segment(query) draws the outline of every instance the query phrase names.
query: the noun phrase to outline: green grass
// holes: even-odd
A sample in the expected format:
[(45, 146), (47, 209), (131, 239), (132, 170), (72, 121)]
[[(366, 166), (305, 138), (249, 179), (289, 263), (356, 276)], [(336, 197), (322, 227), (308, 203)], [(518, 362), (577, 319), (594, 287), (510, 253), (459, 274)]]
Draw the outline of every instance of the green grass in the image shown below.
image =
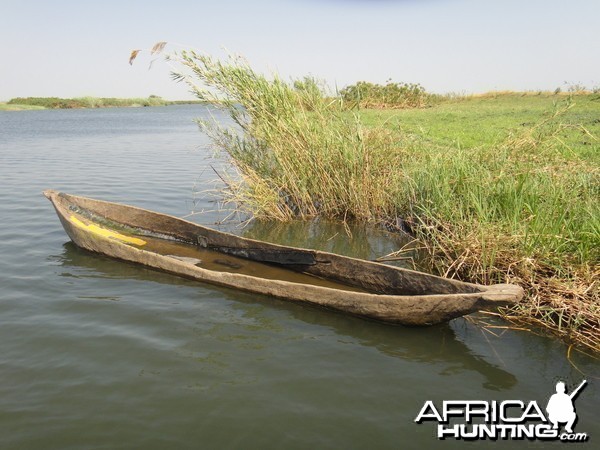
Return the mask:
[(554, 95), (548, 94), (530, 95), (505, 94), (505, 95), (470, 97), (449, 101), (424, 109), (386, 110), (361, 110), (362, 122), (367, 126), (376, 126), (383, 125), (388, 129), (401, 131), (419, 136), (435, 143), (454, 147), (469, 148), (498, 144), (512, 135), (521, 133), (531, 127), (558, 108), (563, 107), (568, 103), (573, 103), (574, 107), (561, 117), (562, 123), (576, 126), (562, 134), (567, 145), (576, 148), (577, 153), (584, 154), (591, 157), (598, 156), (597, 142), (576, 127), (583, 126), (595, 136), (600, 136), (600, 94), (580, 95)]
[(411, 223), (427, 249), (428, 265), (444, 275), (482, 283), (515, 282), (526, 288), (529, 295), (520, 306), (504, 313), (507, 318), (537, 323), (596, 351), (600, 350), (599, 321), (600, 233), (600, 97), (596, 94), (569, 96), (502, 95), (467, 98), (444, 103), (427, 109), (395, 111), (370, 110), (361, 112), (363, 122), (376, 129), (382, 126), (401, 135), (398, 147), (408, 154), (397, 169), (405, 174), (408, 186), (398, 202), (400, 216)]
[(404, 110), (359, 110), (337, 98), (329, 98), (314, 89), (257, 74), (239, 58), (224, 62), (191, 52), (177, 58), (189, 74), (177, 76), (187, 81), (202, 101), (219, 101), (242, 130), (225, 130), (214, 124), (201, 124), (218, 146), (229, 153), (242, 179), (229, 182), (231, 199), (257, 217), (283, 220), (321, 216), (340, 219), (395, 223), (402, 221), (422, 243), (426, 269), (454, 278), (483, 283), (516, 282), (528, 290), (526, 301), (504, 315), (541, 324), (600, 352), (599, 320), (600, 234), (600, 146), (598, 141), (600, 104), (597, 94), (575, 95), (527, 95), (511, 93), (450, 99), (431, 108)]
[(413, 137), (404, 147), (411, 147), (412, 157), (403, 161), (401, 169), (413, 182), (409, 209), (402, 207), (403, 214), (486, 228), (510, 236), (518, 236), (523, 256), (543, 255), (543, 261), (560, 267), (564, 258), (579, 264), (598, 261), (600, 244), (598, 240), (600, 143), (596, 136), (600, 136), (600, 95), (584, 95), (573, 97), (507, 95), (496, 98), (469, 98), (421, 110), (387, 111), (375, 110), (361, 111), (363, 123), (375, 128), (381, 125), (402, 135)]

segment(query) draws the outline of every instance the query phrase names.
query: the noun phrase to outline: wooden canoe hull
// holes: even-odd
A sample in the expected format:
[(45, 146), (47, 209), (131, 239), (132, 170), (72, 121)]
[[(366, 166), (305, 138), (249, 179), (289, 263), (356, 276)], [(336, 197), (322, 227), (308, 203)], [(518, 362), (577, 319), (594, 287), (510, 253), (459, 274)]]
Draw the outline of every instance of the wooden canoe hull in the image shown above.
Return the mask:
[[(410, 325), (430, 325), (444, 322), (476, 311), (493, 309), (518, 302), (523, 297), (523, 290), (519, 286), (504, 284), (487, 286), (465, 283), (415, 271), (319, 251), (283, 246), (249, 239), (214, 230), (174, 217), (134, 207), (65, 194), (49, 190), (43, 193), (52, 203), (68, 236), (78, 247), (115, 258), (140, 264), (177, 275), (213, 284), (298, 302), (303, 302), (387, 323)], [(268, 279), (236, 273), (215, 271), (166, 255), (155, 253), (89, 232), (76, 224), (72, 217), (74, 209), (87, 211), (112, 222), (166, 236), (231, 255), (283, 267), (357, 287), (367, 292), (355, 292), (308, 284)]]

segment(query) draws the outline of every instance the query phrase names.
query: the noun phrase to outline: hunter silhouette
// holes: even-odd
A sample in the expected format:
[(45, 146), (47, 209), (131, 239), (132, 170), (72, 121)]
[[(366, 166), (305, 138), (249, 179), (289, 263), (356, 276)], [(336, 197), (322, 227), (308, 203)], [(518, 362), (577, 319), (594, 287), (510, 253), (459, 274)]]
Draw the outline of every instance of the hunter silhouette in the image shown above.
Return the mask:
[(573, 432), (572, 428), (577, 418), (577, 417), (573, 403), (573, 399), (585, 384), (587, 380), (585, 380), (570, 394), (565, 394), (565, 382), (558, 382), (556, 385), (556, 393), (550, 397), (546, 410), (550, 421), (553, 425), (553, 429), (557, 429), (559, 427), (558, 423), (566, 423), (565, 431), (569, 433)]

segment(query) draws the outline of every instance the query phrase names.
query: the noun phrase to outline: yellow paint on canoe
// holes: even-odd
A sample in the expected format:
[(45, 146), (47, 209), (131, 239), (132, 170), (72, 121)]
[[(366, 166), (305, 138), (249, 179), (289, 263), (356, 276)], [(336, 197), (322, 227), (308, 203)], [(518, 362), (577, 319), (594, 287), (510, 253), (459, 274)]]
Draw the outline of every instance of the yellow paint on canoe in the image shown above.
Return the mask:
[(106, 229), (92, 223), (90, 224), (85, 224), (75, 216), (71, 215), (69, 220), (79, 228), (92, 233), (96, 235), (104, 237), (110, 239), (115, 239), (125, 243), (128, 243), (140, 246), (145, 245), (147, 242), (141, 239), (124, 235), (112, 230)]

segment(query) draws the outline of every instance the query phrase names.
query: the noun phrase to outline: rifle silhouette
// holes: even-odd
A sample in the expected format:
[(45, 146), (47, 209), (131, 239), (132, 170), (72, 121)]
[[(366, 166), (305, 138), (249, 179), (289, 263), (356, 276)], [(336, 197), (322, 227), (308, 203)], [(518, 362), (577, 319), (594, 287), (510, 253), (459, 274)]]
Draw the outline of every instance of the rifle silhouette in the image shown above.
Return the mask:
[(579, 392), (584, 386), (587, 382), (587, 380), (583, 380), (579, 386), (570, 394), (569, 393), (569, 398), (572, 400)]

